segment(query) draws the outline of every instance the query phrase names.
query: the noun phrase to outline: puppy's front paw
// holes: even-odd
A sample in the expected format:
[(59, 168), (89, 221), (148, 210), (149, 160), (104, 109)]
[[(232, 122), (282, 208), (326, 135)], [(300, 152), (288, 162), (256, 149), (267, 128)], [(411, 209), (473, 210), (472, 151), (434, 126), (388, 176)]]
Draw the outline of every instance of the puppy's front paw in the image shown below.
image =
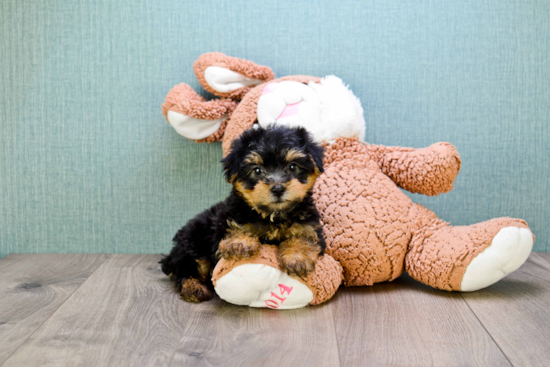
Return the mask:
[(239, 237), (237, 238), (231, 238), (225, 239), (221, 241), (217, 253), (217, 255), (227, 260), (236, 259), (248, 258), (254, 256), (258, 252), (260, 247), (260, 243), (257, 239), (250, 237)]
[(192, 278), (182, 280), (181, 284), (182, 288), (180, 294), (183, 299), (188, 302), (198, 303), (202, 302), (207, 301), (213, 298), (213, 293), (207, 286), (199, 282), (199, 280)]
[(306, 253), (296, 252), (286, 252), (279, 255), (280, 265), (284, 271), (290, 275), (293, 275), (301, 277), (305, 277), (315, 269), (315, 264), (317, 260), (317, 255), (310, 254)]
[(318, 245), (309, 241), (298, 238), (291, 238), (281, 243), (279, 247), (279, 252), (278, 254), (279, 262), (283, 270), (290, 275), (295, 275), (301, 277), (305, 277), (315, 269), (315, 264), (318, 258), (320, 251), (320, 249)]

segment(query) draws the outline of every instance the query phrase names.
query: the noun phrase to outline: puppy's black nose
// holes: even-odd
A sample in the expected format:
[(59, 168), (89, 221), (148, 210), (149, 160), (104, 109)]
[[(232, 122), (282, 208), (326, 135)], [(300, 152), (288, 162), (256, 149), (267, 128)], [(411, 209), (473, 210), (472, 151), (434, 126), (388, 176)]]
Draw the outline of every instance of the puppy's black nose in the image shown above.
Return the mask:
[(282, 196), (282, 195), (285, 191), (285, 187), (280, 184), (277, 184), (271, 187), (271, 191), (274, 195), (278, 197)]

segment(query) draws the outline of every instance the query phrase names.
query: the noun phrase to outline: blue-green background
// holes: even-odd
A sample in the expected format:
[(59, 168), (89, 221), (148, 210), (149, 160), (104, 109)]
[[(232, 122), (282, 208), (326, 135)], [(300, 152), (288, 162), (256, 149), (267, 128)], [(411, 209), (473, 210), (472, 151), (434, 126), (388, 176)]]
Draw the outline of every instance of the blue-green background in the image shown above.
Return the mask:
[(211, 1), (1, 0), (0, 5), (0, 257), (13, 252), (167, 252), (174, 232), (194, 215), (225, 196), (229, 189), (220, 172), (221, 145), (196, 144), (177, 135), (165, 121), (159, 109), (167, 92), (176, 83), (185, 82), (200, 90), (191, 68), (194, 60), (204, 52), (219, 51), (270, 66), (278, 76), (298, 74), (319, 75), (336, 74), (348, 83), (363, 103), (369, 143), (422, 147), (441, 140), (455, 144), (463, 159), (462, 169), (452, 192), (435, 198), (412, 196), (453, 224), (469, 224), (501, 215), (526, 218), (537, 237), (535, 250), (550, 251), (550, 206), (550, 1), (477, 0), (473, 1), (282, 1)]

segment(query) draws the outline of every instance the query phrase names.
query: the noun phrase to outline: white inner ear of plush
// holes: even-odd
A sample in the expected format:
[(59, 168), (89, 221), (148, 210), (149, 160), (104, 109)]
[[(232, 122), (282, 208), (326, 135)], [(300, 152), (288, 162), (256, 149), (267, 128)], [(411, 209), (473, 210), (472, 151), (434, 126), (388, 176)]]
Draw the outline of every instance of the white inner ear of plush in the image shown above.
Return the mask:
[(306, 285), (283, 272), (270, 266), (259, 264), (245, 264), (236, 267), (228, 273), (216, 281), (215, 290), (219, 297), (228, 302), (233, 304), (261, 308), (269, 308), (281, 310), (288, 309), (294, 309), (307, 306), (313, 299), (313, 293)]
[(245, 86), (249, 86), (261, 84), (262, 80), (249, 78), (242, 75), (231, 70), (215, 66), (210, 66), (205, 70), (204, 77), (208, 84), (215, 90), (222, 93), (225, 93), (236, 90)]
[(221, 118), (213, 120), (204, 120), (198, 119), (181, 114), (170, 110), (167, 115), (168, 120), (171, 125), (176, 131), (179, 134), (189, 139), (198, 140), (206, 138), (218, 130), (222, 122), (227, 119), (227, 115), (225, 115)]
[[(360, 101), (344, 84), (341, 79), (334, 76), (327, 76), (318, 83), (311, 82), (307, 85), (293, 81), (285, 81), (277, 83), (270, 83), (268, 88), (260, 97), (257, 107), (258, 123), (263, 127), (273, 123), (291, 126), (300, 126), (305, 128), (313, 135), (314, 139), (320, 142), (325, 141), (329, 142), (340, 137), (358, 137), (362, 142), (365, 134), (365, 122)], [(290, 104), (290, 110), (285, 111)]]

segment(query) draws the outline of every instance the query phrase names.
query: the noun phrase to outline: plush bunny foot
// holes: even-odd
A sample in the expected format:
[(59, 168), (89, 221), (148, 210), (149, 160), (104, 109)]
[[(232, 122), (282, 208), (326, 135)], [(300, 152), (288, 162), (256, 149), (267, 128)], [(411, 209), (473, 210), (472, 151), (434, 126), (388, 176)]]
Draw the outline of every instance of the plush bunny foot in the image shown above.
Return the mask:
[(299, 308), (324, 302), (332, 297), (340, 285), (342, 278), (342, 267), (330, 255), (325, 255), (318, 260), (314, 270), (306, 277), (300, 279), (290, 276), (281, 269), (277, 259), (278, 248), (276, 246), (262, 245), (257, 255), (248, 259), (220, 260), (214, 270), (212, 278), (216, 293), (227, 302), (239, 305), (277, 309), (281, 310)]
[(511, 226), (511, 227), (502, 228), (493, 239), (490, 246), (474, 258), (467, 267), (462, 280), (461, 287), (461, 291), (467, 292), (474, 291), (484, 288), (493, 284), (519, 268), (528, 258), (533, 246), (533, 235), (529, 229)]
[(419, 214), (417, 220), (417, 228), (414, 235), (409, 244), (409, 249), (405, 259), (407, 272), (415, 279), (427, 285), (440, 289), (451, 291), (474, 291), (489, 286), (515, 270), (525, 262), (533, 246), (534, 238), (526, 222), (520, 219), (508, 218), (498, 218), (468, 226), (452, 226), (436, 217), (432, 212), (418, 204)]
[(313, 299), (313, 293), (307, 286), (296, 279), (292, 278), (282, 271), (270, 266), (249, 263), (236, 267), (216, 282), (215, 291), (221, 298), (228, 302), (239, 305), (244, 305), (252, 307), (265, 307), (277, 309), (293, 309), (307, 306)]

